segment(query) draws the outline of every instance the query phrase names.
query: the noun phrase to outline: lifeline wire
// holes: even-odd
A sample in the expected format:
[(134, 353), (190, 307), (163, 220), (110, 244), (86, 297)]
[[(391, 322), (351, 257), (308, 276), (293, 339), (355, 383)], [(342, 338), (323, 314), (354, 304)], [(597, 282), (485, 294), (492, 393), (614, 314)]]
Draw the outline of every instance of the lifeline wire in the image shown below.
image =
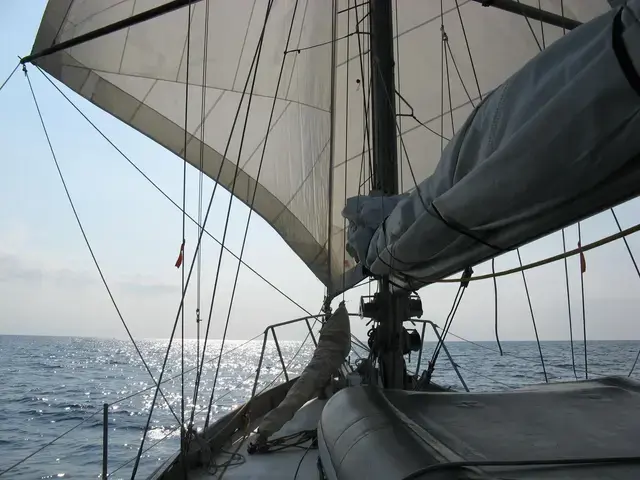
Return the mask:
[[(469, 279), (469, 281), (478, 281), (492, 278), (505, 276), (539, 267), (545, 265), (594, 249), (640, 231), (640, 223), (631, 227), (581, 247), (573, 249), (564, 253), (559, 254), (534, 262), (527, 264), (523, 266), (501, 271), (494, 274), (479, 275)], [(432, 282), (435, 283), (460, 283), (461, 279), (443, 279)]]

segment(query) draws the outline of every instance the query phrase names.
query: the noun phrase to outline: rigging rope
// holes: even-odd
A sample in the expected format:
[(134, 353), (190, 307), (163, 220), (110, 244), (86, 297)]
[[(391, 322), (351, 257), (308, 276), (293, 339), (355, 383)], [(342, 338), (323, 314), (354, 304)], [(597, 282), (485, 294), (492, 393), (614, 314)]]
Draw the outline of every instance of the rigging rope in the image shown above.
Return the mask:
[[(371, 87), (371, 75), (365, 75), (364, 59), (362, 45), (361, 36), (357, 34), (358, 54), (360, 67), (361, 79), (360, 86), (362, 90), (364, 123), (363, 148), (361, 166), (361, 172), (363, 169), (365, 154), (364, 144), (366, 140), (369, 167), (369, 173), (373, 172), (373, 163), (371, 143), (371, 138), (369, 122), (369, 99)], [(360, 21), (358, 14), (358, 9), (355, 9), (356, 29), (356, 33), (360, 32)], [(365, 83), (365, 78), (368, 78), (368, 82), (367, 93), (364, 88)]]
[(304, 449), (307, 447), (302, 447), (303, 444), (310, 440), (315, 440), (317, 437), (317, 429), (311, 430), (303, 430), (290, 434), (268, 439), (259, 443), (251, 444), (248, 450), (249, 454), (253, 454), (257, 453), (262, 454), (276, 452), (290, 448), (300, 448)]
[[(349, 137), (348, 133), (349, 123), (349, 93), (350, 87), (349, 83), (350, 75), (350, 62), (347, 61), (346, 68), (345, 106), (345, 139), (344, 158), (348, 159), (348, 151)], [(346, 205), (348, 192), (347, 190), (348, 168), (348, 162), (345, 163), (344, 186), (344, 205)], [(343, 272), (342, 276), (342, 301), (345, 302), (346, 288), (346, 278)], [(347, 11), (347, 32), (349, 31), (351, 18), (351, 11), (350, 7)], [(341, 269), (344, 270), (347, 263), (346, 258), (346, 248), (343, 248), (343, 260)], [(347, 226), (347, 221), (346, 217), (343, 217), (343, 229), (344, 235), (346, 238)], [(346, 51), (346, 59), (350, 58), (350, 42), (347, 42)], [(333, 213), (329, 211), (330, 219)], [(331, 226), (329, 229), (329, 233), (331, 236)], [(332, 223), (330, 220), (330, 226)]]
[[(306, 343), (310, 335), (308, 332), (307, 335), (297, 350), (283, 370), (278, 374), (265, 386), (258, 393), (258, 395), (264, 392), (270, 387), (284, 374), (284, 370), (288, 369), (299, 354)], [(312, 324), (312, 329), (318, 321), (317, 317)]]
[[(139, 395), (148, 391), (156, 387), (154, 385), (138, 391), (124, 397), (118, 399), (110, 403), (110, 405), (114, 405)], [(262, 332), (250, 339), (244, 342), (240, 345), (224, 353), (227, 355), (243, 347), (257, 339), (259, 337), (263, 335)], [(163, 380), (161, 384), (167, 383), (179, 377), (183, 374), (178, 374), (171, 377)], [(189, 369), (184, 372), (185, 374), (197, 369), (199, 365), (197, 365)], [(218, 357), (214, 357), (206, 362), (209, 363), (216, 361)]]
[[(256, 197), (258, 183), (263, 166), (266, 152), (267, 143), (276, 106), (278, 94), (280, 88), (287, 56), (283, 55), (277, 82), (272, 103), (264, 141), (262, 147), (262, 151), (255, 179), (255, 185), (249, 205), (249, 211), (245, 226), (239, 257), (243, 257), (247, 241), (248, 233)], [(236, 270), (222, 338), (221, 353), (223, 352), (226, 337), (237, 286), (241, 264), (238, 262)], [(220, 368), (220, 357), (216, 368), (211, 395), (209, 403), (209, 410), (205, 424), (205, 429), (208, 425), (209, 421), (209, 416)], [(285, 47), (285, 51), (288, 48), (293, 30), (299, 1), (296, 0), (293, 10), (292, 17)], [(229, 220), (232, 201), (230, 196), (227, 214), (227, 224)], [(240, 150), (237, 157), (241, 159), (241, 151), (244, 140), (244, 131), (240, 143)], [(247, 110), (247, 118), (245, 122), (245, 130), (249, 115), (251, 96)], [(236, 165), (236, 172), (233, 183), (232, 192), (234, 192), (235, 182), (239, 160)], [(257, 71), (258, 63), (254, 72), (254, 84), (257, 76)], [(223, 240), (226, 233), (226, 224), (223, 236)], [(215, 290), (213, 295), (215, 298)]]
[[(199, 234), (197, 243), (185, 284), (185, 289), (182, 293), (181, 299), (177, 314), (175, 319), (164, 359), (160, 376), (160, 381), (164, 372), (168, 358), (171, 345), (174, 337), (181, 311), (184, 307), (184, 301), (186, 293), (196, 260), (196, 255), (202, 240), (202, 234)], [(262, 30), (245, 84), (232, 125), (231, 132), (222, 158), (227, 158), (228, 151), (246, 92), (256, 58), (259, 58), (263, 42), (266, 25), (266, 17)], [(137, 471), (145, 440), (149, 427), (157, 396), (158, 390), (156, 390), (151, 406), (144, 432), (139, 449), (138, 454), (132, 475), (133, 480)], [(203, 232), (208, 220), (220, 175), (224, 162), (220, 162), (220, 166), (212, 194), (210, 197), (209, 202), (202, 227)], [(202, 356), (204, 359), (204, 352), (206, 344), (210, 322), (208, 322), (207, 334), (205, 336), (205, 343)], [(267, 18), (270, 11), (271, 1), (267, 10)], [(251, 99), (255, 82), (253, 83), (250, 98)], [(197, 398), (194, 394), (194, 404)]]
[[(187, 166), (187, 159), (189, 107), (189, 94), (190, 82), (189, 83), (190, 61), (191, 28), (192, 16), (192, 1), (189, 0), (188, 4), (187, 25), (185, 78), (185, 98), (184, 121), (184, 140), (183, 163), (182, 196), (182, 239), (181, 256), (184, 256), (184, 248), (186, 241), (186, 188)], [(185, 334), (184, 325), (184, 315), (185, 309), (181, 308), (181, 375), (181, 436), (180, 449), (183, 459), (184, 473), (186, 479), (186, 464), (185, 460), (186, 450), (185, 437), (186, 439), (185, 420), (184, 369), (184, 338)], [(185, 292), (185, 264), (182, 260), (180, 264), (181, 270), (181, 292)]]
[(453, 114), (453, 109), (451, 87), (448, 57), (447, 52), (448, 40), (448, 36), (445, 30), (444, 24), (442, 24), (441, 27), (443, 53), (446, 71), (447, 91), (448, 92), (449, 108), (450, 117), (452, 133), (452, 138), (455, 134), (455, 130)]
[[(203, 174), (206, 118), (205, 112), (206, 108), (206, 99), (208, 87), (207, 81), (208, 65), (209, 67), (208, 56), (209, 26), (210, 6), (210, 1), (206, 0), (205, 4), (204, 25), (203, 54), (202, 88), (201, 103), (200, 134), (199, 168), (198, 177), (198, 200), (197, 221), (200, 235), (201, 231), (203, 195), (203, 190), (204, 172)], [(200, 326), (201, 320), (200, 316), (201, 310), (202, 258), (202, 245), (197, 254), (196, 316), (197, 350), (196, 366), (200, 365), (200, 338), (201, 330)]]
[[(640, 270), (636, 261), (626, 237), (622, 237), (625, 244), (626, 249), (629, 255), (638, 276), (640, 279)], [(623, 232), (621, 225), (615, 212), (612, 207), (610, 210), (612, 214), (619, 231), (619, 232)]]
[[(449, 334), (460, 340), (478, 347), (483, 348), (499, 355), (500, 352), (488, 346), (472, 341), (456, 334), (451, 331)], [(537, 365), (539, 364), (539, 358), (527, 357), (521, 356), (505, 351), (503, 356), (508, 356), (531, 363)], [(551, 364), (547, 366), (561, 370), (570, 371), (572, 367), (567, 367), (560, 365), (555, 365)], [(588, 373), (593, 376), (604, 377), (609, 376), (603, 373), (597, 373), (592, 370)], [(442, 330), (442, 327), (434, 324), (438, 329)]]
[(297, 466), (296, 470), (294, 474), (293, 480), (297, 479), (300, 468), (304, 459), (311, 449), (313, 449), (315, 443), (315, 448), (319, 448), (317, 446), (317, 439), (314, 441), (313, 439), (301, 457)]
[[(625, 246), (633, 264), (637, 274), (640, 279), (640, 270), (626, 238), (627, 237), (623, 237), (623, 239)], [(637, 355), (631, 368), (627, 376), (630, 377), (633, 373), (640, 357), (640, 349)], [(619, 232), (622, 232), (622, 227), (613, 208), (611, 208), (611, 212), (614, 218), (616, 224), (618, 228)]]
[[(173, 428), (163, 437), (158, 440), (147, 447), (143, 452), (143, 454), (149, 451), (157, 445), (167, 439), (179, 429), (182, 427), (179, 425)], [(134, 456), (124, 463), (109, 473), (107, 477), (111, 477), (117, 472), (134, 461), (138, 456)], [(204, 412), (206, 408), (198, 410), (197, 414)], [(220, 398), (222, 398), (228, 394), (234, 389), (228, 392)]]
[[(155, 442), (145, 449), (143, 453), (145, 453), (152, 449), (156, 445), (165, 440), (174, 433), (181, 427), (177, 426), (172, 429), (163, 437)], [(216, 399), (216, 403), (220, 401), (223, 398), (227, 396), (242, 385), (249, 378), (254, 375), (252, 373), (246, 377), (238, 384), (227, 392)], [(121, 465), (113, 471), (108, 474), (111, 476), (121, 469), (128, 465), (136, 459), (135, 455), (129, 460)], [(203, 413), (208, 407), (204, 407), (196, 412), (196, 415)], [(255, 340), (257, 337), (262, 335), (262, 333), (257, 336), (243, 344), (244, 345), (249, 342)], [(216, 466), (220, 467), (225, 464), (219, 464)], [(226, 352), (229, 353), (235, 349)], [(110, 405), (112, 405), (118, 402), (115, 402)], [(171, 378), (178, 378), (176, 376)], [(97, 413), (102, 410), (99, 410)], [(222, 450), (224, 453), (227, 453)]]
[[(395, 26), (395, 59), (397, 82), (398, 86), (402, 84), (400, 75), (401, 71), (400, 58), (400, 47), (399, 43), (400, 35), (398, 16), (399, 16), (398, 9), (398, 0), (394, 0)], [(399, 153), (399, 191), (404, 193), (403, 163), (403, 149), (401, 149)], [(402, 118), (401, 111), (402, 107), (401, 105), (402, 97), (398, 95), (396, 110), (400, 132), (402, 132)]]
[(38, 453), (51, 445), (71, 432), (78, 428), (82, 425), (87, 421), (92, 418), (99, 413), (103, 411), (103, 408), (101, 407), (93, 413), (89, 415), (83, 419), (77, 424), (56, 437), (52, 440), (37, 449), (19, 461), (13, 464), (4, 470), (0, 471), (0, 476), (2, 476), (20, 465)]
[[(450, 45), (448, 41), (446, 43), (448, 53), (451, 58), (453, 64), (459, 79), (470, 103), (473, 108), (475, 108), (475, 104), (469, 92), (463, 79), (454, 56)], [(452, 107), (449, 108), (453, 111)]]
[(146, 180), (175, 207), (179, 210), (184, 212), (188, 219), (194, 223), (198, 228), (199, 232), (204, 233), (224, 249), (228, 253), (241, 263), (259, 278), (281, 295), (303, 311), (310, 315), (312, 314), (279, 288), (267, 279), (247, 263), (243, 260), (239, 259), (239, 257), (219, 240), (215, 237), (207, 230), (202, 227), (201, 222), (196, 220), (185, 211), (165, 192), (149, 177), (118, 147), (96, 126), (58, 86), (47, 76), (43, 70), (37, 67), (40, 72), (57, 90), (104, 139)]
[[(630, 257), (635, 269), (640, 279), (640, 270), (631, 249), (626, 237), (623, 237), (626, 249)], [(633, 373), (640, 357), (640, 349), (637, 355), (631, 368), (627, 376), (630, 377)], [(618, 228), (619, 232), (622, 232), (622, 228), (617, 216), (613, 208), (610, 208), (611, 212)]]
[[(170, 197), (149, 177), (109, 138), (99, 129), (95, 123), (90, 120), (87, 116), (39, 67), (37, 67), (40, 72), (47, 80), (78, 112), (133, 168), (173, 205), (180, 210), (185, 211)], [(259, 278), (281, 295), (308, 315), (312, 315), (310, 311), (297, 302), (278, 287), (267, 279), (256, 270), (238, 256), (225, 245), (224, 245), (196, 220), (185, 212), (188, 218), (199, 228), (200, 236), (205, 233), (213, 240), (220, 245), (224, 250), (230, 254)], [(217, 356), (215, 358), (207, 361), (207, 363), (217, 360)], [(142, 391), (147, 391), (156, 387), (151, 387)], [(199, 367), (195, 367), (187, 371), (191, 371)], [(253, 340), (262, 334), (251, 339)], [(178, 377), (171, 377), (171, 380)], [(234, 350), (226, 352), (229, 353)]]
[[(180, 425), (170, 430), (166, 435), (149, 446), (143, 451), (143, 454), (147, 452), (161, 442), (165, 440), (179, 429), (181, 428)], [(245, 381), (253, 375), (253, 372), (241, 382), (231, 389), (226, 393), (216, 399), (216, 402), (227, 396), (242, 385)], [(129, 460), (121, 465), (111, 472), (110, 472), (108, 476), (111, 476), (135, 460), (137, 457), (136, 455)], [(197, 415), (204, 412), (208, 407), (204, 407), (196, 412), (196, 416)], [(245, 344), (256, 339), (257, 337), (262, 335), (262, 333), (245, 343)], [(219, 467), (223, 466), (225, 464), (216, 465)], [(110, 405), (112, 405), (118, 402), (115, 402)], [(230, 350), (228, 353), (234, 350)], [(171, 378), (177, 378), (177, 376)]]
[[(439, 354), (444, 345), (446, 338), (458, 309), (465, 291), (469, 284), (465, 281), (460, 283), (460, 284), (451, 308), (445, 322), (442, 335), (439, 338), (433, 353), (431, 359), (428, 363), (427, 375), (426, 380), (428, 384), (431, 379), (435, 366)], [(462, 275), (462, 279), (464, 280), (471, 277), (473, 273), (472, 268), (466, 268)]]
[(633, 373), (640, 357), (640, 350), (639, 350), (634, 362), (627, 376), (630, 377)]
[[(567, 298), (568, 315), (570, 340), (571, 356), (573, 372), (576, 380), (577, 380), (577, 376), (575, 360), (574, 345), (573, 335), (572, 328), (572, 317), (570, 295), (569, 281), (568, 270), (568, 262), (566, 256), (564, 259), (565, 279)], [(563, 227), (562, 231), (562, 236), (563, 252), (566, 253), (566, 245), (565, 230)]]
[[(159, 385), (159, 381), (156, 381), (152, 373), (131, 333), (117, 304), (96, 257), (90, 243), (76, 209), (60, 167), (47, 130), (32, 84), (25, 65), (22, 65), (36, 109), (57, 171), (75, 218), (98, 273), (120, 320), (124, 327), (128, 336), (144, 366), (157, 388), (160, 389)], [(173, 416), (179, 421), (179, 419), (165, 395), (160, 391), (161, 394)]]
[[(542, 351), (536, 323), (534, 313), (524, 270), (521, 272), (526, 295), (528, 304), (533, 326), (542, 367), (545, 380), (546, 383), (549, 383)], [(516, 249), (518, 260), (521, 267), (522, 267), (522, 261), (519, 249)]]
[(20, 66), (20, 63), (18, 63), (8, 76), (3, 82), (0, 86), (0, 91), (1, 91), (13, 76)]
[(492, 272), (494, 276), (493, 278), (494, 294), (494, 311), (495, 317), (494, 324), (494, 328), (496, 340), (501, 356), (503, 355), (503, 351), (499, 337), (498, 328), (498, 300), (497, 279), (495, 276), (495, 258), (493, 258), (491, 262), (491, 266)]
[[(0, 476), (12, 470), (27, 460), (48, 447), (79, 427), (94, 416), (103, 411), (102, 406), (92, 414), (83, 419), (79, 423), (57, 436), (57, 437), (6, 469), (0, 472)], [(151, 386), (147, 388), (136, 392), (127, 396), (118, 399), (110, 403), (109, 406), (117, 404), (153, 389), (156, 386)], [(180, 428), (179, 426), (172, 430), (164, 437), (147, 448), (143, 453), (145, 453)], [(241, 383), (216, 399), (216, 403), (231, 393), (250, 377), (246, 377)], [(257, 339), (262, 333), (256, 336), (231, 350), (225, 353), (228, 354), (240, 348)], [(109, 477), (125, 466), (134, 461), (136, 457), (132, 457), (131, 459), (110, 473)], [(161, 382), (166, 383), (181, 376), (181, 374), (176, 375)], [(201, 413), (206, 409), (202, 409), (197, 413)], [(186, 372), (191, 371), (197, 367), (194, 367)], [(209, 360), (214, 361), (215, 359)]]
[[(540, 21), (541, 34), (542, 44), (542, 48), (545, 49), (546, 47), (545, 37), (544, 28), (544, 23), (541, 18)], [(541, 10), (542, 10), (541, 0), (538, 0), (538, 9)]]
[[(543, 47), (540, 43), (535, 32), (531, 23), (528, 16), (524, 14), (524, 10), (520, 16), (523, 17), (527, 24), (531, 33), (532, 33), (534, 39), (539, 50), (539, 51), (543, 51)], [(520, 0), (516, 0), (518, 4), (520, 4)]]
[[(233, 421), (238, 415), (242, 414), (246, 416), (246, 423), (245, 430), (242, 439), (237, 442), (237, 446), (232, 455), (237, 453), (244, 443), (247, 437), (250, 424), (250, 418), (245, 414), (245, 409), (249, 409), (250, 405), (256, 394), (257, 380), (259, 379), (256, 377), (252, 391), (252, 394), (250, 398), (246, 403), (244, 408), (238, 411), (234, 417), (229, 421)], [(268, 384), (257, 394), (259, 395), (271, 386), (283, 374), (284, 370), (288, 368), (299, 353), (309, 337), (309, 332), (298, 349), (285, 368)], [(229, 465), (225, 465), (223, 470), (219, 478), (221, 480)], [(317, 316), (311, 328), (313, 328), (318, 320)], [(266, 340), (266, 330), (265, 332), (265, 342)]]
[[(584, 274), (586, 270), (586, 265), (582, 251), (581, 251), (579, 255), (580, 263), (580, 276), (581, 298), (582, 313), (584, 346), (584, 357), (585, 379), (588, 379), (588, 364), (587, 341), (586, 318), (585, 300), (584, 289)], [(578, 235), (578, 248), (581, 249), (581, 227), (579, 221), (577, 225)]]
[[(445, 52), (444, 35), (441, 35), (441, 102), (440, 125), (440, 134), (441, 138), (440, 141), (441, 155), (444, 150), (444, 82), (444, 60)], [(444, 33), (444, 11), (443, 0), (440, 0), (440, 24), (441, 32)]]
[(477, 74), (471, 51), (470, 46), (467, 35), (466, 30), (462, 17), (458, 0), (455, 1), (456, 8), (464, 38), (469, 58), (475, 81), (478, 92), (478, 95), (481, 101), (483, 98), (482, 93), (480, 88)]
[[(268, 18), (274, 1), (270, 0), (266, 8), (265, 17), (256, 49), (245, 82), (244, 88), (222, 158), (226, 158), (229, 150), (237, 122), (249, 83), (251, 84), (247, 103), (247, 108), (238, 149), (239, 149), (230, 191), (234, 192), (239, 170), (241, 154), (244, 143), (257, 75)], [(218, 286), (222, 261), (223, 249), (219, 253), (206, 328), (201, 359), (201, 365), (205, 358), (211, 324), (212, 314)], [(230, 212), (234, 196), (230, 194), (226, 215), (222, 241), (223, 246), (225, 244), (229, 226)], [(193, 404), (197, 403), (202, 372), (202, 366), (197, 373), (194, 389)], [(224, 163), (221, 161), (211, 199), (213, 200)], [(194, 409), (192, 409), (189, 425), (191, 429), (193, 424)], [(222, 341), (221, 354), (224, 347), (224, 342), (226, 338), (226, 326)]]
[(300, 53), (307, 50), (328, 45), (348, 38), (352, 36), (360, 34), (364, 35), (368, 35), (368, 32), (362, 32), (356, 31), (347, 34), (341, 37), (336, 38), (336, 39), (304, 47), (299, 47), (295, 49), (291, 50), (285, 49), (284, 54), (295, 53)]
[[(480, 275), (472, 278), (468, 281), (476, 281), (505, 276), (535, 268), (555, 262), (599, 247), (640, 231), (640, 223), (634, 226), (621, 231), (584, 246), (538, 261), (522, 266), (498, 272), (495, 274)], [(459, 283), (461, 279), (443, 279), (432, 282), (435, 283)]]

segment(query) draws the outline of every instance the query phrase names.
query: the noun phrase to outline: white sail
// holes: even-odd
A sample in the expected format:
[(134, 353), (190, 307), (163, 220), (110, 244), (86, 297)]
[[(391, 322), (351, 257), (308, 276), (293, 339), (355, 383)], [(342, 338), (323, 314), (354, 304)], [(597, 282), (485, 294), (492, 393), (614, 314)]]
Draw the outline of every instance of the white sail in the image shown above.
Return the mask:
[[(268, 0), (209, 0), (210, 18), (205, 18), (206, 0), (193, 3), (189, 45), (190, 57), (186, 58), (188, 8), (184, 8), (40, 59), (37, 63), (46, 71), (95, 104), (181, 156), (184, 152), (184, 129), (190, 134), (186, 158), (197, 168), (200, 163), (200, 140), (204, 138), (204, 173), (215, 179), (222, 161), (221, 185), (231, 189), (236, 164), (240, 169), (233, 195), (250, 204), (274, 95), (277, 100), (254, 205), (255, 211), (274, 227), (294, 251), (332, 292), (348, 287), (361, 278), (354, 259), (345, 250), (344, 220), (341, 215), (346, 199), (368, 191), (367, 180), (369, 176), (363, 98), (369, 83), (368, 35), (355, 33), (358, 20), (360, 31), (368, 31), (367, 6), (353, 0), (274, 0), (266, 30), (243, 149), (238, 153), (244, 113), (241, 118), (226, 158), (222, 156), (265, 18)], [(443, 147), (464, 122), (479, 98), (497, 87), (543, 48), (563, 36), (563, 30), (469, 0), (451, 0), (439, 1), (399, 0), (393, 17), (396, 30), (396, 88), (405, 101), (398, 99), (397, 112), (416, 116), (399, 118), (398, 126), (407, 152), (399, 143), (401, 190), (409, 191), (435, 171)], [(38, 51), (169, 2), (164, 0), (50, 0), (32, 51)], [(542, 9), (584, 22), (610, 9), (606, 0), (542, 0)], [(188, 118), (185, 126), (185, 90), (187, 63), (189, 75)], [(332, 92), (332, 47), (336, 48), (335, 88)], [(285, 65), (282, 83), (276, 96), (276, 84), (283, 57)], [(290, 52), (284, 53), (290, 24), (292, 28)], [(443, 58), (442, 31), (446, 32), (446, 54)], [(202, 88), (203, 68), (206, 64), (206, 88)], [(205, 61), (205, 20), (208, 24)], [(201, 106), (203, 94), (206, 98), (203, 116)], [(522, 2), (538, 6), (538, 0)]]

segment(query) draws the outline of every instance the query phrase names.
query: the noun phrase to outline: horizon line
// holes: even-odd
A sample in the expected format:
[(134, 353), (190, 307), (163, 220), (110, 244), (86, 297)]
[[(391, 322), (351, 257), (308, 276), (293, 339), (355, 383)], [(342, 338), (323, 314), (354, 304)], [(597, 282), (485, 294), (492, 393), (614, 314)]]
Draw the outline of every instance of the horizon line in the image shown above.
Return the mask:
[[(0, 337), (4, 336), (9, 337), (39, 337), (62, 338), (96, 339), (103, 340), (113, 340), (130, 341), (129, 337), (103, 336), (67, 335), (42, 334), (4, 333), (0, 332)], [(445, 341), (448, 343), (492, 342), (497, 343), (495, 338), (491, 339), (468, 339), (464, 340), (456, 338)], [(602, 339), (594, 338), (592, 339), (587, 339), (587, 343), (591, 341), (604, 342), (640, 342), (640, 338), (636, 339)], [(536, 342), (536, 339), (500, 339), (500, 343), (509, 342)], [(141, 337), (134, 340), (169, 341), (168, 337)], [(570, 339), (545, 339), (540, 341), (541, 343), (546, 342), (570, 342)], [(232, 339), (228, 338), (224, 341), (246, 341), (251, 340), (246, 338)], [(302, 341), (302, 339), (288, 339), (282, 338), (281, 341)], [(185, 337), (185, 341), (196, 341), (198, 338)], [(583, 339), (573, 339), (573, 343), (583, 343)], [(223, 338), (211, 338), (208, 340), (217, 341), (221, 341)], [(424, 343), (437, 343), (437, 339), (423, 342)], [(174, 337), (174, 343), (179, 343), (180, 338)], [(253, 341), (262, 341), (261, 337), (257, 337)]]

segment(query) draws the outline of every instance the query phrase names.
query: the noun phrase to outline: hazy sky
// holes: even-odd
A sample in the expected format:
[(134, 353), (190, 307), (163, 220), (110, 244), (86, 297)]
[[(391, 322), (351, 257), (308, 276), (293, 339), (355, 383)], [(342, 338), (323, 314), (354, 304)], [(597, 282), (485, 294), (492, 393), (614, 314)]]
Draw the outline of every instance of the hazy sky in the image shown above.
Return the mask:
[[(0, 334), (33, 334), (125, 337), (125, 332), (102, 285), (69, 206), (45, 140), (24, 75), (18, 73), (0, 93), (0, 141), (2, 156), (0, 183)], [(88, 236), (123, 315), (135, 337), (168, 337), (179, 305), (180, 271), (174, 267), (181, 240), (182, 214), (164, 198), (100, 136), (33, 67), (30, 75), (63, 172)], [(587, 328), (589, 339), (640, 339), (638, 319), (640, 282), (621, 240), (588, 254), (585, 281)], [(310, 311), (318, 311), (324, 294), (324, 288), (266, 223), (254, 215), (245, 256), (246, 262)], [(123, 151), (178, 203), (182, 200), (182, 160), (67, 90), (67, 93)], [(247, 269), (242, 267), (228, 337), (241, 340), (256, 335), (269, 324), (305, 314)], [(568, 321), (563, 262), (526, 273), (541, 339), (568, 339)], [(17, 56), (29, 54), (45, 4), (45, 0), (3, 0), (0, 4), (0, 81), (4, 80), (17, 62)], [(451, 330), (470, 339), (493, 339), (493, 282), (471, 283)], [(521, 274), (499, 279), (499, 328), (502, 339), (532, 339), (533, 331)], [(224, 255), (212, 323), (212, 337), (220, 337), (226, 315), (236, 262), (230, 255)], [(426, 317), (442, 324), (455, 294), (457, 285), (437, 285), (421, 290)], [(201, 308), (206, 322), (220, 247), (206, 236), (204, 241)], [(610, 211), (582, 223), (584, 245), (616, 231)], [(582, 326), (578, 258), (570, 259), (571, 300), (575, 337), (582, 338)], [(521, 250), (525, 264), (562, 251), (559, 232)], [(234, 202), (229, 247), (238, 253), (248, 209)], [(228, 194), (218, 190), (208, 229), (221, 239)], [(196, 278), (187, 298), (185, 319), (188, 337), (195, 337)], [(636, 224), (640, 216), (640, 202), (634, 201), (616, 209), (624, 228)], [(190, 167), (188, 178), (188, 210), (194, 217), (197, 213), (197, 173)], [(190, 224), (187, 233), (186, 262), (191, 261), (198, 231)], [(515, 252), (496, 259), (498, 271), (515, 266)], [(359, 295), (368, 292), (366, 287), (347, 294), (349, 310), (357, 311)], [(567, 229), (568, 248), (575, 248), (577, 240), (576, 226)], [(364, 321), (353, 320), (353, 331), (362, 337), (367, 329)], [(300, 338), (300, 327), (282, 330), (283, 337)], [(640, 235), (628, 238), (634, 252), (640, 253)], [(205, 199), (210, 195), (214, 184), (206, 178)], [(477, 273), (488, 273), (488, 264), (477, 267)]]

